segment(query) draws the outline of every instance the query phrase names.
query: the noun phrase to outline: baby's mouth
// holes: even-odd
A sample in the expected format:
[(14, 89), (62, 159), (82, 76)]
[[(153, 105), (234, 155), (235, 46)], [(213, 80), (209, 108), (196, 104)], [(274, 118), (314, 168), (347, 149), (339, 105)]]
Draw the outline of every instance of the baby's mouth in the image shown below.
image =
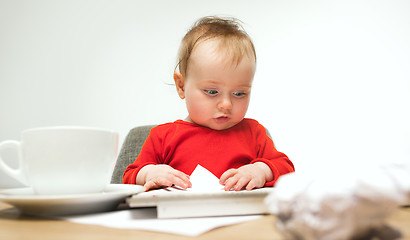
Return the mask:
[(227, 116), (220, 116), (214, 119), (218, 122), (225, 122), (229, 120), (230, 118)]

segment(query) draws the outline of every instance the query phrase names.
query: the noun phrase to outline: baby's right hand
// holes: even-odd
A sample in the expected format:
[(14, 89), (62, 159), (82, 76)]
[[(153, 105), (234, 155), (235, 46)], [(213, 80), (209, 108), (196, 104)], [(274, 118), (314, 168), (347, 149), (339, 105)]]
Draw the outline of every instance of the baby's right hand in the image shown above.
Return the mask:
[(189, 179), (189, 175), (175, 169), (168, 165), (162, 164), (157, 165), (148, 165), (143, 167), (138, 174), (137, 179), (137, 185), (139, 181), (144, 186), (146, 191), (157, 188), (164, 187), (169, 187), (173, 185), (186, 189), (192, 187), (192, 185)]

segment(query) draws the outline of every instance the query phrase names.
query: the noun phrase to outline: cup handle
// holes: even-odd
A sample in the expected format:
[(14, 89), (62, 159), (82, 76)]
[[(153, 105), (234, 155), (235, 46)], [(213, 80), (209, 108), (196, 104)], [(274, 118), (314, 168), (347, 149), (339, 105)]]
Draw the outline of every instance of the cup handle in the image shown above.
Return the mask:
[[(28, 182), (24, 174), (23, 169), (22, 158), (21, 153), (20, 142), (11, 140), (10, 140), (0, 143), (0, 171), (2, 171), (9, 175), (11, 177), (17, 180), (26, 185), (28, 185)], [(17, 151), (18, 161), (18, 168), (14, 169), (7, 165), (3, 160), (1, 156), (1, 152), (2, 152), (6, 149), (14, 149)]]

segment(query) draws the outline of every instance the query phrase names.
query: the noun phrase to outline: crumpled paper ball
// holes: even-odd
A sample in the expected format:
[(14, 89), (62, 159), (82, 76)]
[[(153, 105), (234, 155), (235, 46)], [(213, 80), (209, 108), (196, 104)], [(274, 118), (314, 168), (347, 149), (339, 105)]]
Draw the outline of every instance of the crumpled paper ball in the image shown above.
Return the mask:
[(284, 233), (287, 239), (326, 240), (359, 238), (366, 235), (370, 231), (386, 229), (385, 220), (398, 206), (410, 203), (410, 166), (406, 164), (392, 164), (371, 168), (367, 167), (357, 171), (339, 169), (338, 171), (323, 173), (317, 175), (296, 172), (282, 176), (278, 181), (273, 192), (267, 197), (265, 201), (271, 213), (277, 216), (277, 228)]

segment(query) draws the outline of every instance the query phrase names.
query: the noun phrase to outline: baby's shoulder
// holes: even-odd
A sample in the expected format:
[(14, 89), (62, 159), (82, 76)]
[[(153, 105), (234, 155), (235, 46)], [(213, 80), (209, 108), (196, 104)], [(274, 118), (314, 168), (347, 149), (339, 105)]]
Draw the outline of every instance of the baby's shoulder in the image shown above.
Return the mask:
[(173, 128), (174, 128), (175, 123), (173, 122), (170, 122), (166, 123), (160, 124), (156, 126), (151, 129), (151, 133), (162, 133), (167, 132)]
[(156, 126), (151, 129), (151, 135), (157, 135), (164, 136), (176, 134), (176, 133), (181, 131), (181, 129), (188, 128), (190, 127), (189, 123), (187, 123), (181, 120), (176, 120), (178, 121), (160, 124)]
[(242, 122), (243, 125), (251, 127), (263, 127), (257, 120), (249, 118), (244, 118)]
[(263, 135), (267, 134), (267, 129), (260, 123), (257, 120), (248, 118), (244, 118), (242, 122), (242, 129), (249, 132), (253, 135)]

